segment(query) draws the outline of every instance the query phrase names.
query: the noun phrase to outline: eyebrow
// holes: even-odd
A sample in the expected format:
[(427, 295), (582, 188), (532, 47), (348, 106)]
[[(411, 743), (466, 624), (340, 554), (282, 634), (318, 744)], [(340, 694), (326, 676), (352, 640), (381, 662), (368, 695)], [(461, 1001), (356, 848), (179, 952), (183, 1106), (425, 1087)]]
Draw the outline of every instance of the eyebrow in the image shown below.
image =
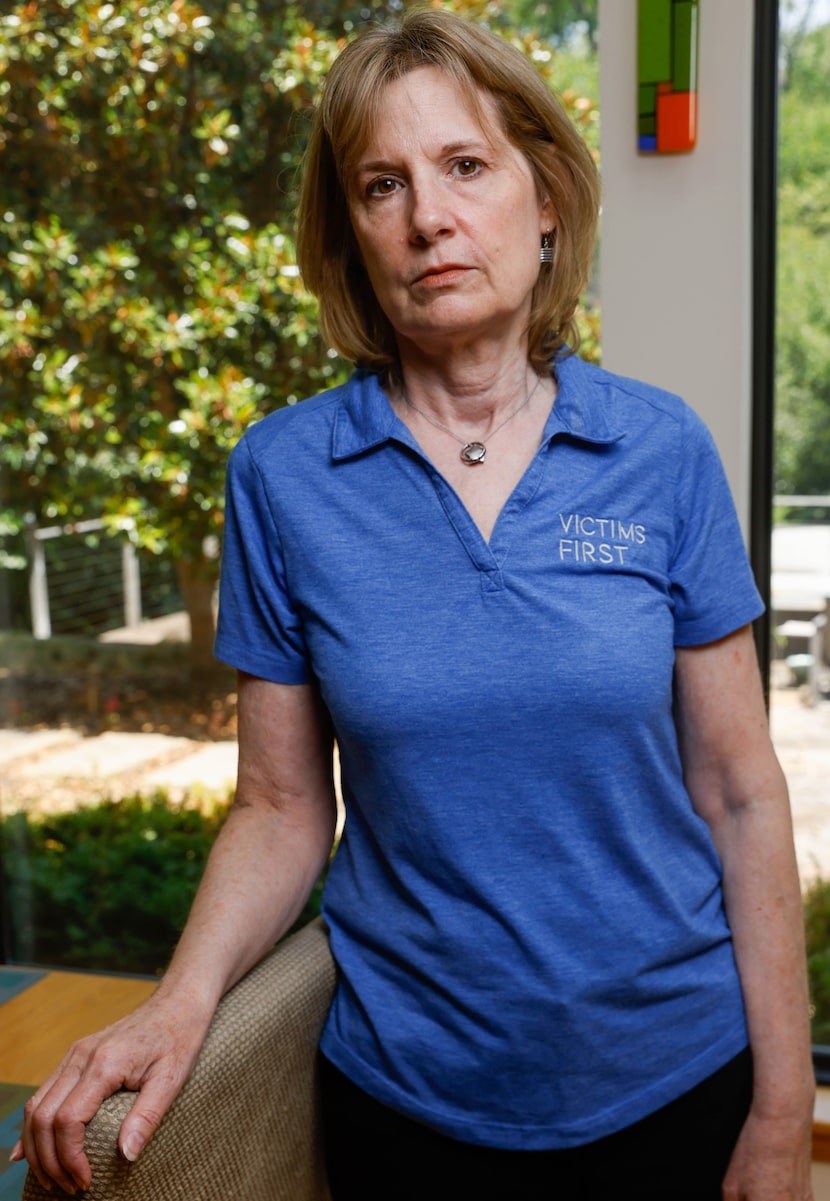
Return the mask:
[[(465, 141), (446, 143), (440, 149), (439, 158), (444, 159), (463, 154), (472, 157), (483, 151), (492, 152), (492, 146), (486, 141)], [(371, 173), (394, 169), (397, 164), (397, 160), (382, 159), (358, 161), (355, 170), (355, 174)]]

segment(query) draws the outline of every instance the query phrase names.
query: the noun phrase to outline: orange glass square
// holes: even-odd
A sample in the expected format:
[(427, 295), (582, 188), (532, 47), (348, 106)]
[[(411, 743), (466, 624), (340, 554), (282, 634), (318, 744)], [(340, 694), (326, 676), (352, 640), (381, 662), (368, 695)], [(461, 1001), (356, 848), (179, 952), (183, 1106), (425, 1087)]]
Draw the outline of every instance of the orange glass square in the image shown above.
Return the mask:
[(693, 92), (658, 93), (657, 100), (657, 153), (683, 152), (692, 150), (696, 144), (697, 121), (697, 95)]

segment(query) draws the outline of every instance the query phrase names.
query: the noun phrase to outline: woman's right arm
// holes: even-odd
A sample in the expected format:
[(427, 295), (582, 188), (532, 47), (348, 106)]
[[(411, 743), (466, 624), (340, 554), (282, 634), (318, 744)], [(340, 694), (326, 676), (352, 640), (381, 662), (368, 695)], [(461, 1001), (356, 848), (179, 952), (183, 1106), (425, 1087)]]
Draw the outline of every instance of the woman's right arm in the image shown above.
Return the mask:
[(219, 1000), (270, 948), (293, 923), (323, 869), (334, 838), (336, 811), (332, 774), (332, 739), (327, 717), (311, 685), (280, 685), (239, 673), (239, 772), (235, 802), (211, 853), (184, 932), (169, 967), (153, 996), (132, 1014), (103, 1031), (77, 1043), (26, 1106), (23, 1134), (12, 1158), (26, 1158), (42, 1185), (53, 1181), (70, 1193), (90, 1186), (91, 1171), (83, 1149), (84, 1128), (105, 1098), (122, 1087), (140, 1093), (119, 1134), (119, 1148), (129, 1161), (137, 1158), (189, 1075)]

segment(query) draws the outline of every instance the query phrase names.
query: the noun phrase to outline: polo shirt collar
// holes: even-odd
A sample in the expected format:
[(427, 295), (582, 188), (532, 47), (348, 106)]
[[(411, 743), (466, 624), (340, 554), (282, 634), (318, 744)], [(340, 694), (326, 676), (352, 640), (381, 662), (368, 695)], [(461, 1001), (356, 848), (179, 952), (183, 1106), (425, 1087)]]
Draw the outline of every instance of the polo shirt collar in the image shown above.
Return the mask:
[[(332, 437), (332, 456), (335, 461), (353, 457), (392, 439), (418, 450), (408, 429), (393, 410), (376, 374), (358, 369), (344, 386), (335, 415)], [(556, 367), (558, 383), (557, 398), (545, 427), (543, 444), (560, 435), (599, 445), (606, 445), (617, 441), (624, 436), (625, 430), (603, 404), (605, 389), (597, 389), (593, 370), (574, 354), (557, 359)]]
[(394, 412), (376, 374), (360, 369), (354, 373), (343, 387), (340, 401), (335, 414), (332, 437), (332, 456), (335, 461), (350, 458), (392, 439), (414, 445), (407, 429)]
[(543, 434), (543, 443), (548, 442), (559, 434), (597, 445), (608, 445), (620, 440), (627, 432), (616, 414), (608, 409), (607, 400), (610, 389), (598, 386), (597, 370), (570, 352), (558, 355), (555, 363), (558, 386), (557, 396)]

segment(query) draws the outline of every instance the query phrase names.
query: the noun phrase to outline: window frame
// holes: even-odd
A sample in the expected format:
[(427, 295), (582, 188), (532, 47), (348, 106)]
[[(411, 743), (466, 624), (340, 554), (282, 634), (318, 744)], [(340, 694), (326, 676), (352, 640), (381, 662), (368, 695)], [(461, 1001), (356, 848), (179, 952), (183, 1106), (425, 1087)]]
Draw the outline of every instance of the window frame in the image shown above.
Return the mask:
[(774, 463), (775, 384), (775, 344), (777, 219), (779, 0), (755, 0), (753, 119), (753, 199), (752, 254), (753, 288), (751, 345), (752, 361), (752, 410), (749, 556), (766, 609), (754, 626), (757, 649), (767, 703), (769, 699), (771, 624), (771, 554)]

